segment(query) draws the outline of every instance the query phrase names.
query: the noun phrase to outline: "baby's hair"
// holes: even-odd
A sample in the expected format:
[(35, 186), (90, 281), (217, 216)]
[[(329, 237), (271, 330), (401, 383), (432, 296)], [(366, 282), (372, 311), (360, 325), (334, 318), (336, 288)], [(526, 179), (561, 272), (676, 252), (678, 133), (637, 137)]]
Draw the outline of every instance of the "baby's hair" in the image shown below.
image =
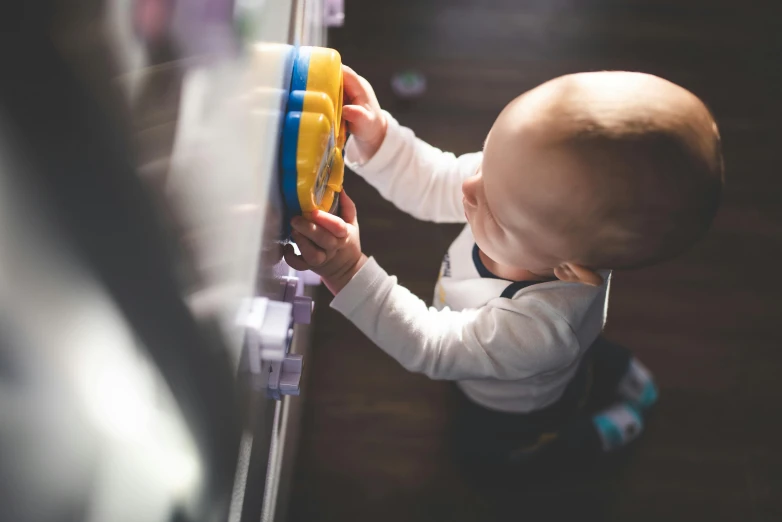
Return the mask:
[(597, 148), (612, 152), (618, 163), (603, 180), (613, 194), (599, 212), (603, 217), (598, 239), (582, 261), (586, 265), (598, 268), (626, 269), (641, 268), (671, 259), (683, 253), (704, 236), (710, 227), (720, 204), (724, 180), (724, 165), (719, 130), (711, 112), (703, 105), (704, 112), (698, 118), (674, 128), (661, 127), (649, 122), (630, 122), (626, 125), (603, 127), (593, 124), (586, 125), (573, 138), (572, 144), (589, 156)]
[(524, 198), (530, 222), (547, 229), (557, 240), (561, 252), (558, 256), (592, 269), (629, 269), (647, 266), (679, 256), (705, 235), (716, 215), (723, 189), (724, 168), (719, 131), (712, 112), (691, 92), (662, 78), (642, 73), (618, 71), (605, 71), (594, 73), (577, 73), (556, 78), (518, 97), (505, 108), (495, 124), (504, 130), (505, 141), (494, 138), (495, 147), (514, 148), (514, 139), (524, 140), (515, 150), (536, 150), (538, 162), (527, 162), (520, 153), (514, 160), (526, 166), (518, 171), (525, 176), (525, 183), (547, 188), (539, 200)]

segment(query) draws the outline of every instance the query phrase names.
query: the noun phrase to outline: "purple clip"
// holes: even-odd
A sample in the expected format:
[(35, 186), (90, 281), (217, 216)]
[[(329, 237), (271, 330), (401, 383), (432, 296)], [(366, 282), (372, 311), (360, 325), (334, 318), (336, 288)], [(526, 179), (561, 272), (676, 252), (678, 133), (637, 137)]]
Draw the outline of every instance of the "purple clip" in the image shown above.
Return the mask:
[(298, 324), (310, 324), (314, 305), (312, 298), (308, 296), (295, 296), (292, 305), (292, 313), (294, 322)]
[(263, 384), (266, 390), (267, 397), (276, 400), (280, 400), (282, 395), (289, 395), (298, 396), (300, 392), (300, 386), (303, 367), (303, 359), (301, 355), (295, 354), (285, 355), (285, 358), (281, 361), (264, 361), (263, 366), (263, 372), (266, 378)]
[(284, 359), (281, 366), (280, 375), (278, 384), (280, 393), (284, 395), (299, 395), (300, 389), (300, 384), (303, 367), (303, 359), (301, 355), (295, 354), (290, 354)]

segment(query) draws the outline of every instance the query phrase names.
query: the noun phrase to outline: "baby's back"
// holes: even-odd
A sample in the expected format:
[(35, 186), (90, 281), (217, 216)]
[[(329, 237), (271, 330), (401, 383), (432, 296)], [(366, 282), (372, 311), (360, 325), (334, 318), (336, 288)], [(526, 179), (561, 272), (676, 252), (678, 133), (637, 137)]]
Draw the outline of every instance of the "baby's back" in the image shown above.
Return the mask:
[(583, 355), (600, 333), (605, 322), (610, 273), (603, 273), (606, 283), (598, 287), (559, 281), (537, 282), (514, 282), (495, 277), (481, 264), (469, 224), (450, 247), (442, 264), (434, 298), (434, 306), (439, 309), (448, 308), (457, 311), (487, 307), (496, 309), (498, 313), (484, 314), (481, 337), (484, 349), (493, 363), (499, 366), (496, 379), (460, 380), (458, 384), (468, 397), (482, 406), (496, 410), (512, 412), (528, 412), (542, 409), (558, 400), (576, 372)]

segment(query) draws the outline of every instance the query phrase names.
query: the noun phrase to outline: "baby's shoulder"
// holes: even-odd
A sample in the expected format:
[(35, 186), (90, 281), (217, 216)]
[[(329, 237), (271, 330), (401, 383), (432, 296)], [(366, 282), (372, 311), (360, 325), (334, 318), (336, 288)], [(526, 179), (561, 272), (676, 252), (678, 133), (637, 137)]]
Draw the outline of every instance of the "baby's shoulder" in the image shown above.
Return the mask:
[(596, 314), (603, 317), (609, 288), (610, 274), (606, 274), (606, 283), (598, 287), (577, 283), (570, 283), (559, 281), (554, 281), (530, 285), (518, 283), (512, 283), (507, 286), (499, 299), (493, 300), (490, 304), (523, 314), (530, 314), (553, 321), (562, 321), (575, 326), (582, 324), (586, 317)]

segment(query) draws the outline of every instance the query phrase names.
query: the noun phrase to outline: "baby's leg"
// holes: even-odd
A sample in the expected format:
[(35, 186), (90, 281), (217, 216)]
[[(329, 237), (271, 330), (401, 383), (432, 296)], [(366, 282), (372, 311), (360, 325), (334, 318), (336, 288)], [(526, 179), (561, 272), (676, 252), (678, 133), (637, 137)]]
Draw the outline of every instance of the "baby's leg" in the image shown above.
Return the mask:
[[(489, 410), (473, 403), (461, 393), (454, 430), (455, 449), (458, 457), (473, 468), (494, 469), (524, 467), (558, 453), (600, 454), (621, 449), (640, 435), (643, 430), (643, 420), (637, 408), (629, 401), (620, 401), (596, 413), (590, 413), (585, 407), (598, 378), (595, 361), (589, 356), (584, 359), (576, 375), (571, 381), (561, 399), (545, 409), (525, 414), (506, 413)], [(602, 369), (604, 374), (613, 375), (611, 388), (614, 402), (616, 398), (616, 387), (630, 366), (628, 351), (626, 357), (608, 357), (609, 363)]]
[[(581, 366), (566, 390), (563, 399), (573, 395), (573, 390), (581, 390), (578, 409), (571, 411), (558, 433), (555, 446), (570, 453), (597, 454), (613, 452), (621, 449), (640, 436), (644, 427), (643, 419), (639, 408), (632, 402), (622, 397), (617, 402), (617, 388), (630, 368), (632, 356), (628, 351), (601, 338), (590, 349), (581, 362)], [(595, 396), (601, 387), (609, 392), (604, 395), (602, 405), (611, 404), (607, 407), (601, 405), (596, 413), (586, 405), (594, 402)]]
[(457, 403), (452, 431), (453, 450), (457, 459), (473, 471), (493, 473), (508, 467), (515, 460), (526, 460), (543, 453), (551, 440), (551, 435), (555, 430), (550, 421), (541, 415), (515, 414), (495, 411), (484, 408), (474, 403), (457, 388)]
[(654, 405), (658, 397), (658, 392), (652, 376), (648, 369), (627, 349), (600, 336), (591, 347), (591, 356), (594, 364), (596, 397), (613, 402), (617, 397), (632, 404), (635, 408), (645, 411)]
[(570, 451), (591, 454), (610, 453), (622, 449), (638, 437), (644, 429), (643, 419), (639, 410), (631, 402), (623, 401), (614, 404), (593, 414), (581, 412), (573, 417), (569, 423), (562, 431), (558, 441), (559, 445)]
[(490, 411), (468, 402), (466, 398), (454, 430), (455, 453), (458, 460), (470, 470), (485, 476), (512, 470), (524, 471), (558, 456), (593, 456), (618, 451), (640, 436), (644, 428), (641, 414), (629, 403), (623, 401), (592, 415), (580, 409), (563, 420), (557, 409), (527, 414), (512, 414)]

